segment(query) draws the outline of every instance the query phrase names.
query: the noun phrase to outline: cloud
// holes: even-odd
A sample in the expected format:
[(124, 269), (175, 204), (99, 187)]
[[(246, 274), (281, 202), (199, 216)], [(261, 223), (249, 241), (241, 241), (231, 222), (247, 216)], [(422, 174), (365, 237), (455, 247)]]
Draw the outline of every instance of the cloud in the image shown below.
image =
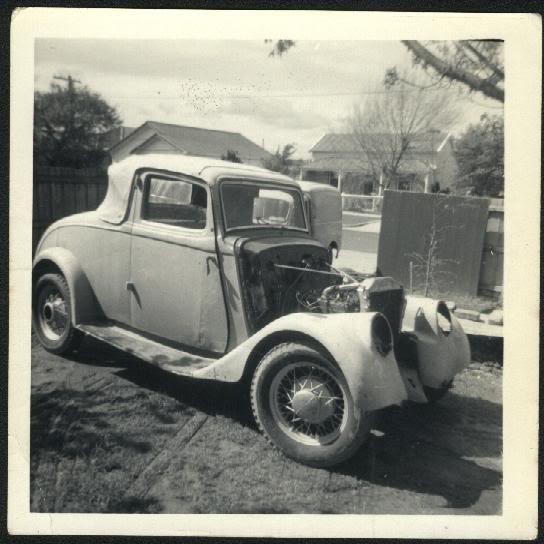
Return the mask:
[(250, 98), (230, 99), (221, 110), (222, 113), (231, 115), (252, 117), (256, 121), (269, 125), (282, 128), (288, 128), (304, 130), (317, 128), (326, 126), (330, 123), (330, 119), (317, 112), (304, 108), (298, 108), (291, 102), (286, 99), (278, 98), (250, 97)]

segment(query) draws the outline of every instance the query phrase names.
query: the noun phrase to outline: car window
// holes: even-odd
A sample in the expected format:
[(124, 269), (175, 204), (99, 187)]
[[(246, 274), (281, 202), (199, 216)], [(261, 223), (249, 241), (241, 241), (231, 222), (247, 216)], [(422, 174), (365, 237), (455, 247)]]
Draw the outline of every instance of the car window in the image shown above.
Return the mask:
[(232, 228), (261, 227), (284, 227), (305, 230), (306, 226), (300, 194), (292, 190), (280, 188), (269, 188), (247, 183), (242, 184), (236, 183), (224, 183), (221, 188), (225, 225), (228, 230)]
[(204, 229), (206, 225), (207, 193), (205, 188), (197, 184), (184, 180), (161, 177), (147, 176), (142, 211), (142, 218), (154, 222), (194, 229)]

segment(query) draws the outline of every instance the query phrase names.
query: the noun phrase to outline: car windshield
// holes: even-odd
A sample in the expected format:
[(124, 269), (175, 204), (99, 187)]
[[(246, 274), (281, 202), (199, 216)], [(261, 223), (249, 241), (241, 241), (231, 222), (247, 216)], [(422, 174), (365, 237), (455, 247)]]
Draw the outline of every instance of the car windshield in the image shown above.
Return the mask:
[(250, 183), (227, 182), (222, 184), (221, 193), (226, 231), (237, 228), (270, 227), (289, 228), (307, 231), (301, 195), (298, 191), (279, 187), (266, 186)]

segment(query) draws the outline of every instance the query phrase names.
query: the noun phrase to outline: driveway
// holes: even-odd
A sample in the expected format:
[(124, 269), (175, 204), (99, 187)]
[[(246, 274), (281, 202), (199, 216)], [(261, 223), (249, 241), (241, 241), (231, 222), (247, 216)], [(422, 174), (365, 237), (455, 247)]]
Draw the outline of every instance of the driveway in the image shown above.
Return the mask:
[(340, 268), (348, 268), (365, 273), (374, 273), (376, 269), (379, 237), (381, 222), (379, 217), (352, 213), (348, 216), (344, 215), (343, 221), (342, 240), (342, 247), (338, 259), (333, 263)]

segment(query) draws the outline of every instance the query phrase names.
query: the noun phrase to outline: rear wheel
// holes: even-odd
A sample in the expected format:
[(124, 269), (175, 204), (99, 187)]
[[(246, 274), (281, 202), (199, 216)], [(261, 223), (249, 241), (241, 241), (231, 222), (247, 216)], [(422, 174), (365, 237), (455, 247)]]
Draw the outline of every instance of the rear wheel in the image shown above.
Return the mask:
[(80, 343), (82, 336), (81, 332), (75, 329), (72, 324), (71, 297), (69, 288), (64, 277), (60, 274), (48, 273), (40, 277), (36, 283), (33, 301), (32, 323), (35, 333), (43, 346), (52, 353), (61, 354), (74, 350)]
[(256, 421), (267, 438), (287, 456), (299, 462), (318, 467), (332, 466), (345, 460), (355, 453), (370, 432), (370, 414), (358, 414), (344, 376), (335, 364), (316, 350), (300, 343), (285, 343), (277, 346), (266, 354), (256, 369), (252, 382), (251, 391), (252, 408)]

